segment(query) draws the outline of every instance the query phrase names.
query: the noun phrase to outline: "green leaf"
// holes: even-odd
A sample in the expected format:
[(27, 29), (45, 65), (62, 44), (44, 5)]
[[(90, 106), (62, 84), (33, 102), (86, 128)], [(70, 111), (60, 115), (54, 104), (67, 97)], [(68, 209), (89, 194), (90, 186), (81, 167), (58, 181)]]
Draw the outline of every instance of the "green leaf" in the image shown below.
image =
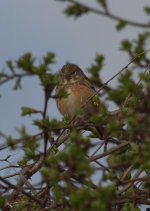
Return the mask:
[(101, 211), (112, 210), (112, 205), (113, 199), (115, 196), (114, 187), (110, 185), (111, 186), (103, 187), (94, 190), (89, 187), (84, 187), (79, 188), (71, 193), (70, 202), (74, 210), (78, 210), (81, 211), (86, 210), (87, 207), (89, 211)]
[(16, 79), (15, 84), (13, 88), (13, 90), (15, 90), (22, 89), (21, 82), (21, 78), (17, 78), (19, 79)]
[(56, 134), (61, 130), (59, 129), (63, 127), (63, 122), (58, 121), (55, 119), (48, 120), (50, 119), (48, 118), (44, 119), (43, 121), (43, 119), (41, 120), (37, 119), (33, 120), (33, 125), (34, 125), (41, 129), (41, 128), (44, 129), (42, 128), (47, 128), (52, 131), (52, 130), (54, 130), (53, 132)]
[(106, 0), (97, 0), (98, 3), (104, 8), (106, 8)]
[(16, 147), (15, 143), (16, 143), (14, 139), (10, 136), (8, 136), (7, 141), (8, 146), (12, 148), (10, 149), (16, 149)]
[(28, 160), (27, 158), (23, 158), (23, 159), (17, 162), (20, 167), (23, 167), (27, 164)]
[[(49, 87), (50, 87), (54, 84), (52, 83), (53, 75), (51, 74), (44, 74), (40, 75), (40, 77), (41, 85), (48, 88)], [(54, 88), (54, 87), (53, 86), (53, 88)]]
[(7, 60), (6, 63), (7, 66), (12, 72), (14, 68), (12, 60)]
[(126, 204), (122, 207), (122, 211), (140, 211), (141, 209), (137, 207), (133, 204), (129, 203), (124, 203)]
[(150, 15), (150, 7), (145, 7), (144, 10), (147, 15)]
[(32, 72), (33, 65), (35, 60), (35, 58), (33, 58), (31, 53), (26, 53), (22, 56), (16, 61), (17, 67), (27, 72)]
[(29, 115), (37, 113), (41, 113), (41, 112), (34, 109), (30, 107), (27, 107), (23, 106), (22, 108), (21, 106), (21, 111), (22, 109), (21, 114), (22, 116)]
[(98, 74), (99, 72), (102, 68), (104, 64), (105, 57), (103, 55), (99, 54), (97, 54), (94, 60), (95, 60), (95, 63), (91, 65), (91, 67), (87, 69), (89, 73), (91, 73), (93, 76), (98, 77)]
[(78, 17), (79, 17), (84, 14), (90, 11), (89, 10), (88, 8), (83, 6), (78, 3), (74, 3), (76, 4), (72, 4), (67, 7), (64, 11), (64, 13), (68, 16), (73, 16), (77, 18)]
[(51, 52), (48, 52), (46, 56), (44, 57), (43, 58), (44, 64), (47, 65), (54, 63), (55, 62), (54, 58), (55, 60), (55, 54)]
[(123, 40), (121, 43), (121, 50), (126, 51), (131, 51), (132, 45), (130, 41), (128, 40)]
[(1, 196), (0, 199), (0, 208), (3, 208), (5, 204), (6, 200), (5, 198)]
[(122, 20), (120, 21), (119, 22), (116, 27), (116, 28), (118, 31), (123, 29), (124, 27), (125, 29), (126, 23), (126, 22)]
[(99, 75), (99, 72), (102, 70), (104, 63), (105, 58), (104, 55), (100, 54), (97, 54), (94, 60), (94, 62), (88, 69), (87, 67), (87, 71), (90, 73), (91, 77), (90, 75), (90, 80), (92, 81), (93, 85), (100, 87), (102, 83), (101, 78)]
[(64, 88), (65, 87), (60, 87), (59, 90), (59, 96), (56, 97), (61, 98), (67, 98), (69, 94), (68, 94)]

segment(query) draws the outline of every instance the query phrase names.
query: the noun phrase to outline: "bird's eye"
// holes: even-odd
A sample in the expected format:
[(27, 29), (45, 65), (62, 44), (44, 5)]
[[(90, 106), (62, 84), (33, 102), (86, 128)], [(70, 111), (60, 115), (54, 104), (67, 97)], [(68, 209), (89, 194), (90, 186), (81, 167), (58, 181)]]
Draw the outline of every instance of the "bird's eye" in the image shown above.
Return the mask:
[(76, 71), (73, 71), (72, 74), (76, 74)]

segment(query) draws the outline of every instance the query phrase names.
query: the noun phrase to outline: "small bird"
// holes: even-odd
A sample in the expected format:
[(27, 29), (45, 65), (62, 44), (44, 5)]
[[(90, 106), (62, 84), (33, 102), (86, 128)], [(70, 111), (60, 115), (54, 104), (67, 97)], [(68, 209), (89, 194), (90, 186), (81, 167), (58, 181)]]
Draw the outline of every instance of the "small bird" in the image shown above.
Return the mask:
[[(61, 90), (63, 89), (67, 94), (67, 96), (65, 97), (56, 98), (56, 102), (58, 109), (63, 116), (67, 115), (71, 118), (75, 117), (76, 116), (85, 121), (90, 120), (91, 116), (99, 113), (100, 109), (100, 102), (98, 97), (96, 91), (90, 81), (83, 72), (77, 65), (68, 63), (61, 68), (59, 75), (60, 77), (60, 84), (56, 89), (56, 95), (59, 96), (61, 95)], [(95, 96), (98, 99), (94, 100)], [(102, 130), (98, 132), (102, 133)]]

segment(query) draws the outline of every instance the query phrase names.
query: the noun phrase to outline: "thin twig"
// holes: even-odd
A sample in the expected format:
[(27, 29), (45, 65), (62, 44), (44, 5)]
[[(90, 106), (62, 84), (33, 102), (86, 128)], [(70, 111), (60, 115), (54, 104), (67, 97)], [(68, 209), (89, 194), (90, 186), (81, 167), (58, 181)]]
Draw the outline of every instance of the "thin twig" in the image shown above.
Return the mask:
[(98, 147), (92, 154), (91, 157), (95, 155), (101, 148), (105, 143), (106, 140), (103, 140)]
[[(20, 190), (22, 193), (28, 197), (36, 202), (41, 205), (42, 204), (40, 200), (29, 193), (23, 190)], [(0, 180), (9, 187), (15, 190), (16, 190), (19, 188), (17, 187), (3, 178), (0, 176)]]
[(20, 173), (19, 172), (17, 173), (11, 174), (3, 177), (3, 179), (5, 179), (13, 177), (19, 175)]
[(22, 168), (19, 166), (14, 165), (11, 165), (7, 166), (0, 168), (0, 171), (11, 168)]
[[(133, 184), (132, 182), (128, 184), (120, 190), (118, 190), (117, 194), (120, 194), (129, 189)], [(133, 179), (137, 179), (139, 176), (143, 171), (142, 169), (139, 169), (133, 177)]]
[(90, 162), (93, 162), (94, 161), (102, 158), (109, 155), (110, 154), (116, 151), (118, 151), (118, 150), (128, 146), (129, 145), (129, 141), (128, 143), (127, 141), (115, 147), (110, 148), (107, 152), (101, 153), (101, 154), (90, 157), (89, 161), (90, 159)]
[(97, 9), (82, 3), (76, 0), (68, 0), (68, 2), (72, 2), (72, 3), (80, 5), (80, 6), (85, 8), (87, 11), (92, 12), (99, 15), (104, 16), (113, 20), (121, 22), (120, 21), (126, 22), (125, 23), (127, 24), (135, 27), (150, 28), (150, 23), (145, 23), (137, 22), (127, 19), (120, 17), (112, 13), (107, 9), (108, 10), (103, 11), (99, 9)]
[(31, 73), (26, 73), (20, 74), (14, 73), (16, 74), (10, 75), (5, 76), (5, 79), (0, 81), (0, 85), (2, 85), (7, 82), (16, 78), (19, 79), (20, 79), (27, 76), (32, 76), (35, 74)]

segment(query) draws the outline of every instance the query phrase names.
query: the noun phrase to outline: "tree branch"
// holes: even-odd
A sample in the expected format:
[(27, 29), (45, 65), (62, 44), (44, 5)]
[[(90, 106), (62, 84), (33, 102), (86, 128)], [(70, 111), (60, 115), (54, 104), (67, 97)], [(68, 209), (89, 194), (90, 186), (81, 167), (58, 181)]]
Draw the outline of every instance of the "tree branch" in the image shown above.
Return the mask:
[(68, 2), (73, 2), (71, 3), (77, 4), (83, 7), (89, 11), (102, 16), (112, 19), (112, 20), (125, 22), (126, 24), (136, 27), (146, 28), (150, 28), (150, 21), (149, 23), (145, 23), (137, 22), (127, 19), (117, 16), (116, 15), (112, 13), (107, 9), (104, 11), (97, 9), (82, 3), (76, 0), (68, 0)]
[(32, 76), (35, 74), (31, 73), (27, 73), (19, 74), (15, 73), (11, 75), (7, 75), (7, 74), (0, 73), (1, 78), (2, 77), (4, 77), (6, 78), (0, 81), (0, 85), (2, 85), (7, 82), (16, 78), (18, 79), (22, 79), (24, 77), (28, 76)]

